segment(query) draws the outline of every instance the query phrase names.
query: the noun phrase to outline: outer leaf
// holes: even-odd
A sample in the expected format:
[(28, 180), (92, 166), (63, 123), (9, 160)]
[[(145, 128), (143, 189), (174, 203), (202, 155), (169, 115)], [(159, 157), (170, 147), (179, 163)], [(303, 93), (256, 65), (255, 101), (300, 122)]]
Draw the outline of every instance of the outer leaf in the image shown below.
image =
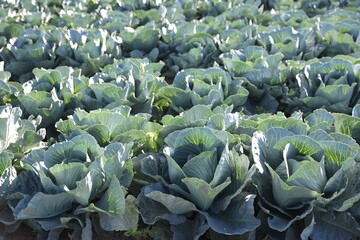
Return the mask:
[[(333, 186), (337, 187), (338, 189), (331, 188), (333, 191), (336, 198), (332, 200), (331, 205), (338, 211), (342, 212), (347, 211), (355, 204), (360, 201), (360, 177), (359, 179), (360, 174), (359, 170), (360, 166), (360, 163), (357, 162), (350, 158), (350, 159), (344, 162), (340, 170), (334, 174), (333, 181)], [(327, 187), (330, 188), (331, 186)]]
[(330, 109), (334, 111), (345, 112), (346, 114), (349, 110), (345, 107), (349, 105), (349, 103), (351, 98), (356, 84), (355, 83), (350, 86), (346, 85), (331, 85), (323, 87), (321, 87), (316, 91), (315, 96), (321, 97), (327, 99), (330, 103), (331, 104), (336, 104), (344, 101), (344, 105), (345, 105), (344, 109), (337, 109), (334, 107), (330, 106)]
[(92, 239), (93, 236), (92, 223), (89, 217), (87, 217), (85, 221), (85, 225), (86, 224), (82, 231), (81, 237), (83, 238), (81, 239)]
[[(309, 189), (318, 192), (318, 193), (322, 193), (324, 188), (327, 181), (327, 179), (325, 171), (324, 161), (319, 162), (313, 161), (307, 161), (305, 160), (299, 163), (302, 165), (286, 180), (286, 183), (292, 186), (297, 186)], [(290, 168), (291, 168), (292, 160), (288, 161), (289, 167)]]
[(216, 168), (214, 172), (212, 181), (210, 182), (210, 186), (212, 186), (213, 187), (223, 183), (225, 181), (227, 181), (227, 179), (232, 173), (233, 168), (231, 166), (232, 162), (231, 164), (231, 157), (232, 157), (229, 152), (228, 145), (229, 144), (226, 144), (224, 149), (218, 162)]
[(305, 206), (292, 212), (288, 210), (287, 214), (285, 214), (277, 212), (271, 212), (272, 217), (268, 219), (268, 223), (271, 228), (276, 230), (280, 232), (283, 232), (290, 229), (297, 221), (305, 219), (307, 216), (311, 216), (312, 212), (313, 212), (313, 208), (312, 204), (305, 204)]
[(109, 143), (110, 141), (110, 133), (108, 128), (106, 125), (96, 124), (98, 125), (93, 125), (85, 130), (90, 134), (95, 137), (95, 138), (99, 144), (99, 145), (103, 146)]
[(47, 168), (48, 166), (48, 168), (57, 164), (63, 163), (67, 163), (71, 160), (71, 156), (72, 150), (76, 145), (72, 142), (62, 142), (53, 145), (48, 148), (44, 155), (44, 163)]
[(104, 168), (107, 179), (111, 179), (112, 176), (116, 176), (119, 180), (121, 185), (127, 187), (129, 186), (132, 180), (133, 174), (133, 168), (132, 164), (131, 157), (132, 144), (128, 144), (112, 143), (105, 148), (104, 158), (106, 162), (105, 163)]
[(3, 209), (6, 205), (6, 198), (8, 195), (9, 187), (15, 179), (17, 177), (17, 173), (14, 167), (9, 167), (3, 171), (0, 176), (0, 209)]
[(52, 217), (64, 212), (72, 208), (73, 198), (70, 194), (66, 193), (61, 193), (53, 195), (50, 195), (40, 192), (35, 194), (33, 198), (31, 199), (26, 207), (20, 211), (16, 217), (18, 219), (24, 219), (45, 218)]
[(316, 223), (314, 226), (313, 231), (311, 235), (312, 239), (327, 240), (344, 240), (355, 239), (360, 237), (360, 226), (358, 222), (353, 218), (349, 212), (335, 213), (337, 212), (320, 212), (315, 215), (315, 219)]
[(258, 129), (266, 133), (269, 129), (274, 128), (282, 128), (290, 131), (296, 134), (306, 134), (308, 129), (308, 126), (300, 120), (299, 119), (289, 118), (288, 118), (279, 119), (274, 116), (270, 118), (268, 118), (260, 122)]
[(261, 174), (263, 174), (266, 168), (265, 164), (265, 160), (267, 155), (267, 141), (266, 137), (263, 132), (257, 131), (256, 131), (253, 136), (252, 139), (252, 153), (255, 164), (256, 167)]
[(45, 193), (50, 194), (56, 194), (62, 192), (64, 188), (66, 188), (68, 187), (63, 185), (57, 186), (53, 181), (53, 179), (52, 179), (45, 174), (44, 171), (39, 171), (39, 176), (41, 183), (45, 190)]
[(231, 183), (230, 179), (225, 180), (223, 183), (213, 188), (208, 183), (201, 179), (195, 178), (185, 178), (181, 180), (187, 187), (190, 193), (189, 197), (201, 210), (205, 210), (206, 211), (211, 205), (215, 199), (217, 195), (218, 195)]
[(0, 176), (2, 175), (4, 171), (12, 165), (12, 160), (14, 156), (13, 155), (11, 152), (3, 151), (4, 152), (0, 152)]
[(35, 116), (41, 116), (42, 118), (41, 126), (46, 127), (57, 122), (63, 114), (65, 106), (63, 101), (59, 100), (56, 93), (55, 89), (50, 93), (43, 91), (31, 91), (28, 95), (20, 94), (18, 97), (19, 100), (24, 107), (27, 112)]
[(39, 192), (43, 192), (45, 190), (44, 189), (40, 181), (40, 179), (36, 172), (31, 170), (32, 171), (26, 171), (22, 172), (15, 178), (13, 182), (9, 187), (9, 193), (12, 194), (20, 193), (24, 195), (27, 195), (32, 196)]
[(184, 112), (183, 115), (184, 119), (189, 122), (191, 123), (201, 119), (209, 119), (213, 114), (213, 113), (209, 107), (204, 105), (195, 105), (195, 106)]
[(88, 158), (92, 159), (90, 160), (95, 160), (97, 156), (101, 156), (103, 154), (103, 150), (98, 144), (95, 138), (92, 136), (88, 134), (83, 134), (85, 135), (77, 136), (71, 139), (71, 142), (75, 143), (76, 146), (74, 148), (72, 152), (72, 157), (76, 159), (85, 160), (89, 160)]
[(81, 219), (77, 217), (71, 216), (69, 216), (65, 214), (61, 214), (50, 218), (40, 218), (36, 219), (36, 222), (41, 225), (42, 228), (46, 231), (50, 231), (48, 237), (55, 237), (59, 238), (61, 233), (62, 232), (56, 232), (56, 230), (61, 230), (61, 231), (68, 226), (69, 222), (72, 221), (79, 223), (79, 225), (82, 225), (83, 223)]
[(170, 106), (170, 107), (178, 112), (182, 112), (186, 109), (190, 108), (191, 106), (191, 99), (190, 94), (189, 94), (184, 90), (171, 86), (170, 86), (159, 89), (157, 95), (159, 99), (155, 104), (156, 106), (163, 107), (171, 105)]
[(335, 121), (335, 117), (330, 113), (324, 109), (318, 109), (305, 118), (305, 120), (310, 126), (314, 126), (321, 123), (325, 122), (330, 125), (332, 125)]
[(235, 198), (244, 191), (244, 188), (246, 188), (256, 170), (255, 165), (252, 165), (249, 170), (250, 162), (247, 156), (243, 154), (239, 155), (235, 149), (232, 150), (229, 155), (229, 160), (231, 172), (230, 174), (231, 178), (231, 183), (220, 195), (224, 197), (220, 197), (211, 205), (211, 210), (216, 213), (221, 210), (224, 211), (231, 202), (233, 198)]
[[(170, 181), (172, 184), (176, 184), (180, 186), (182, 186), (183, 185), (181, 181), (182, 179), (186, 177), (185, 173), (183, 171), (173, 158), (166, 154), (165, 154), (167, 162), (168, 168), (168, 173)], [(166, 149), (165, 147), (165, 149), (164, 152)]]
[(215, 150), (211, 151), (207, 151), (203, 152), (191, 159), (185, 163), (182, 169), (187, 177), (192, 177), (201, 179), (207, 182), (208, 184), (213, 179), (214, 173), (216, 169), (218, 161), (217, 158), (217, 152), (218, 151)]
[(132, 195), (128, 195), (125, 200), (126, 200), (125, 210), (124, 214), (113, 216), (115, 215), (110, 215), (103, 213), (99, 213), (100, 217), (100, 223), (102, 228), (107, 231), (124, 231), (134, 229), (137, 227), (138, 220), (139, 216), (136, 205), (135, 204), (135, 199)]
[(94, 195), (98, 193), (102, 186), (104, 181), (103, 176), (98, 172), (94, 170), (91, 170), (84, 178), (77, 182), (76, 183), (76, 188), (70, 191), (70, 192), (78, 203), (85, 206), (89, 204), (89, 202), (94, 196)]
[[(164, 219), (168, 220), (171, 224), (178, 224), (183, 223), (186, 219), (183, 215), (170, 213), (168, 208), (166, 208), (163, 204), (158, 201), (157, 200), (161, 199), (154, 200), (145, 196), (144, 191), (144, 187), (139, 195), (138, 195), (136, 203), (139, 208), (140, 213), (143, 220), (146, 224), (153, 224), (160, 219)], [(190, 209), (193, 208), (195, 211), (196, 207), (192, 204)], [(182, 210), (185, 212), (189, 209), (185, 206), (186, 207)], [(174, 203), (178, 203), (178, 199), (177, 198)], [(183, 206), (185, 205), (181, 205), (179, 206)]]
[(28, 152), (29, 150), (38, 148), (44, 146), (41, 141), (44, 137), (42, 136), (38, 133), (32, 130), (30, 131), (26, 131), (22, 134), (22, 138), (15, 143), (16, 144), (11, 144), (10, 148), (13, 149), (14, 152)]
[(173, 149), (173, 153), (170, 154), (177, 162), (181, 166), (187, 161), (188, 157), (192, 155), (195, 156), (202, 152), (210, 150), (217, 148), (220, 153), (223, 149), (224, 145), (211, 129), (207, 128), (202, 128), (198, 127), (194, 128), (186, 129), (172, 133), (165, 139), (165, 143)]
[(255, 218), (254, 205), (255, 195), (244, 195), (240, 198), (237, 198), (232, 201), (225, 211), (220, 212), (216, 214), (211, 212), (209, 214), (205, 214), (210, 228), (219, 233), (222, 233), (227, 235), (244, 234), (253, 230), (260, 226), (260, 220)]
[(288, 130), (282, 128), (274, 127), (276, 128), (271, 128), (266, 132), (267, 144), (267, 154), (264, 159), (268, 162), (270, 166), (275, 169), (281, 164), (283, 157), (282, 159), (283, 153), (282, 149), (278, 149), (274, 147), (280, 140), (286, 137), (296, 136), (295, 135), (294, 133)]
[(198, 239), (207, 231), (209, 227), (204, 216), (198, 213), (192, 219), (188, 219), (183, 223), (171, 226), (171, 230), (174, 234), (173, 233), (173, 238), (174, 240), (193, 239)]
[(317, 129), (319, 130), (312, 131), (308, 136), (317, 142), (324, 141), (333, 141), (334, 139), (332, 136), (325, 131), (321, 129)]
[(288, 208), (299, 207), (305, 203), (310, 202), (320, 196), (320, 194), (316, 192), (302, 187), (294, 186), (290, 186), (281, 180), (277, 174), (269, 165), (265, 163), (267, 166), (270, 172), (272, 180), (273, 196), (278, 206), (284, 209)]
[(339, 132), (347, 135), (350, 136), (359, 142), (360, 140), (360, 119), (355, 117), (350, 116), (345, 114), (334, 113), (335, 119), (335, 124), (334, 124), (336, 132)]
[(340, 167), (342, 163), (354, 154), (350, 146), (344, 143), (335, 141), (321, 141), (320, 144), (324, 150), (324, 153), (326, 157), (331, 163), (336, 165)]
[(40, 162), (42, 162), (44, 159), (45, 150), (43, 149), (33, 149), (30, 153), (24, 156), (21, 160), (21, 164), (25, 166), (38, 166)]
[(54, 167), (49, 168), (49, 170), (54, 177), (57, 186), (63, 185), (67, 186), (70, 190), (75, 188), (76, 186), (76, 181), (81, 180), (85, 176), (87, 172), (87, 168), (81, 163), (70, 163), (66, 164), (59, 164), (52, 166)]
[(20, 127), (20, 118), (22, 114), (22, 112), (20, 108), (12, 108), (10, 104), (6, 104), (8, 105), (2, 106), (0, 108), (0, 129), (2, 129), (2, 131), (0, 131), (0, 152), (4, 150), (12, 143), (16, 142), (19, 136), (17, 131)]
[(298, 151), (302, 154), (310, 156), (321, 153), (322, 149), (320, 145), (315, 141), (311, 139), (311, 138), (304, 135), (296, 135), (294, 136), (281, 138), (274, 146), (275, 149), (283, 150), (288, 143), (289, 143), (293, 144)]
[(180, 197), (177, 197), (168, 193), (165, 193), (163, 188), (161, 185), (157, 184), (153, 184), (146, 187), (145, 188), (144, 192), (145, 196), (154, 200), (160, 203), (165, 206), (168, 210), (169, 211), (174, 214), (185, 214), (197, 210), (196, 206), (191, 202)]
[(100, 199), (95, 205), (97, 207), (107, 212), (111, 215), (118, 216), (123, 215), (125, 211), (125, 198), (124, 189), (122, 189), (118, 179), (117, 180), (116, 176), (112, 176), (110, 184), (106, 192), (102, 195)]
[(148, 29), (141, 29), (135, 38), (132, 42), (134, 49), (136, 49), (147, 52), (151, 51), (156, 45), (159, 39), (159, 32), (158, 30)]

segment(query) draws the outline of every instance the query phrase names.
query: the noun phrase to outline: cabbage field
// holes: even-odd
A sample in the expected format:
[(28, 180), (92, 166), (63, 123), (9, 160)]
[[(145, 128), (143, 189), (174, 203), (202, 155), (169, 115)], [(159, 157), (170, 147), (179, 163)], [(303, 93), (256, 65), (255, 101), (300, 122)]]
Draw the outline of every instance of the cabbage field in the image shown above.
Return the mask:
[(357, 240), (360, 236), (360, 0), (65, 0), (0, 0), (0, 240), (27, 239), (47, 240), (67, 239), (192, 240)]

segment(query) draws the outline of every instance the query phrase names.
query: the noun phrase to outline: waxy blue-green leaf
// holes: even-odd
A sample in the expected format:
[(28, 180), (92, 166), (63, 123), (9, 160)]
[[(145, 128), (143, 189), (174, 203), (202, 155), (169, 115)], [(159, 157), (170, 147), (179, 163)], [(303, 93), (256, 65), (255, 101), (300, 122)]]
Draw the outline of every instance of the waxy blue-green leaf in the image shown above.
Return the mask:
[(165, 115), (161, 120), (163, 124), (164, 128), (160, 131), (159, 135), (164, 138), (170, 134), (172, 132), (183, 129), (189, 127), (196, 127), (205, 126), (208, 119), (214, 114), (211, 110), (210, 107), (202, 105), (195, 105), (188, 110), (175, 117), (174, 117), (170, 115)]
[(235, 164), (231, 161), (234, 161), (234, 159), (231, 159), (230, 153), (228, 147), (228, 145), (225, 145), (225, 147), (221, 154), (220, 159), (218, 160), (216, 168), (213, 174), (213, 177), (209, 185), (213, 187), (225, 182), (223, 181), (227, 181), (228, 177), (232, 175), (234, 169), (231, 167), (235, 167), (231, 164)]
[(128, 195), (125, 200), (125, 210), (124, 214), (120, 215), (111, 215), (101, 212), (99, 214), (101, 220), (100, 224), (103, 229), (107, 231), (123, 231), (135, 229), (137, 226), (139, 218), (139, 215), (137, 207), (135, 204), (135, 199), (132, 195)]
[(215, 147), (218, 151), (225, 147), (223, 143), (210, 128), (201, 127), (194, 128), (186, 129), (169, 134), (167, 138), (165, 138), (165, 142), (170, 148), (171, 154), (179, 165), (184, 165), (189, 155), (190, 156), (195, 156), (204, 151), (213, 150)]
[(228, 173), (229, 175), (228, 171), (230, 171), (231, 180), (231, 184), (221, 193), (224, 197), (220, 198), (214, 202), (211, 208), (213, 212), (223, 211), (227, 208), (231, 201), (235, 198), (245, 190), (247, 186), (251, 185), (252, 178), (257, 168), (253, 165), (250, 165), (250, 162), (247, 156), (243, 154), (239, 154), (235, 148), (230, 151), (223, 150), (225, 154), (227, 151), (228, 157), (223, 165), (218, 165), (219, 172), (224, 168), (223, 175), (223, 179)]
[[(26, 207), (19, 212), (16, 216), (16, 219), (24, 219), (43, 218), (47, 218), (55, 216), (59, 214), (63, 213), (72, 208), (73, 198), (71, 195), (65, 192), (53, 195), (47, 194), (41, 192), (37, 192), (31, 199), (28, 203)], [(40, 201), (42, 204), (38, 205)]]
[(27, 113), (36, 116), (42, 116), (41, 126), (46, 127), (57, 122), (60, 119), (64, 112), (65, 106), (63, 101), (59, 99), (54, 89), (50, 92), (40, 91), (35, 91), (37, 90), (32, 91), (27, 94), (19, 94), (18, 98), (23, 107)]
[(16, 179), (17, 175), (17, 173), (15, 168), (11, 166), (9, 166), (1, 172), (0, 179), (0, 208), (3, 209), (6, 205), (6, 201), (7, 203), (6, 197), (8, 196), (8, 192), (9, 188), (14, 180)]
[(338, 240), (355, 239), (360, 236), (360, 226), (354, 217), (353, 218), (349, 212), (319, 212), (315, 215), (316, 223), (311, 234), (311, 238), (323, 240), (327, 239), (332, 240)]
[(305, 203), (309, 203), (322, 195), (319, 193), (303, 187), (289, 185), (282, 180), (280, 178), (276, 172), (267, 164), (265, 163), (269, 170), (271, 176), (272, 182), (273, 196), (278, 206), (284, 209), (291, 208), (301, 207)]
[(197, 211), (197, 209), (195, 205), (191, 202), (183, 198), (172, 195), (163, 191), (165, 190), (158, 184), (153, 184), (146, 187), (145, 186), (144, 192), (145, 196), (160, 203), (167, 208), (167, 209), (170, 213), (177, 214), (185, 214), (193, 211)]
[(303, 221), (306, 217), (311, 216), (312, 212), (313, 212), (313, 208), (312, 204), (306, 204), (303, 207), (298, 209), (292, 213), (291, 212), (287, 212), (287, 214), (285, 214), (273, 211), (271, 215), (273, 216), (267, 220), (268, 223), (272, 230), (273, 229), (282, 232), (290, 230), (293, 225), (300, 221)]
[(322, 149), (321, 145), (309, 137), (305, 135), (296, 135), (294, 136), (284, 137), (279, 140), (273, 147), (280, 150), (285, 149), (286, 144), (290, 143), (294, 145), (297, 150), (302, 154), (310, 156), (313, 156), (322, 153)]
[(132, 50), (134, 49), (146, 52), (150, 52), (157, 44), (159, 39), (159, 32), (157, 29), (153, 29), (150, 27), (148, 27), (141, 26), (136, 29), (134, 29), (127, 27), (121, 32), (120, 36), (122, 37), (126, 50)]
[(218, 162), (217, 157), (217, 153), (216, 149), (211, 151), (205, 151), (194, 157), (186, 162), (182, 168), (182, 169), (184, 173), (187, 177), (192, 177), (201, 179), (209, 183), (212, 181)]
[[(137, 198), (136, 203), (139, 208), (139, 211), (144, 222), (148, 224), (153, 224), (157, 221), (161, 219), (166, 219), (172, 224), (179, 224), (185, 222), (186, 218), (181, 214), (177, 214), (176, 210), (174, 214), (169, 211), (173, 208), (168, 209), (162, 202), (167, 203), (166, 196), (160, 195), (155, 192), (156, 199), (154, 200), (151, 198), (146, 197), (144, 193), (144, 189), (143, 189)], [(194, 210), (197, 208), (192, 204), (183, 202), (183, 199), (171, 198), (172, 203), (177, 203), (182, 208), (180, 212), (181, 213)], [(152, 187), (150, 185), (144, 188)], [(154, 190), (151, 188), (150, 192)], [(162, 197), (166, 199), (161, 200)]]
[(182, 89), (171, 86), (161, 88), (157, 94), (159, 98), (154, 104), (155, 106), (159, 106), (160, 108), (169, 106), (173, 109), (178, 112), (182, 112), (187, 109), (191, 107), (191, 98), (190, 93), (189, 93)]
[(360, 141), (360, 119), (356, 117), (351, 116), (344, 114), (338, 113), (334, 113), (335, 121), (334, 125), (336, 133), (337, 132), (339, 132), (352, 137), (353, 138), (358, 142)]
[(220, 33), (219, 38), (220, 43), (219, 45), (219, 49), (223, 52), (228, 52), (234, 49), (237, 50), (242, 49), (246, 47), (251, 45), (255, 45), (256, 40), (254, 35), (256, 34), (256, 28), (252, 26), (245, 26), (240, 29), (226, 29)]
[(78, 203), (85, 206), (89, 204), (89, 203), (98, 193), (102, 188), (105, 181), (104, 176), (100, 173), (94, 170), (92, 170), (87, 173), (85, 177), (80, 180), (76, 182), (76, 188), (69, 191), (68, 191)]
[(360, 190), (359, 173), (359, 163), (350, 158), (343, 163), (341, 167), (332, 177), (329, 182), (326, 186), (325, 190), (326, 190), (328, 195), (333, 194), (330, 203), (333, 208), (340, 212), (344, 212), (349, 211), (349, 209), (355, 205), (360, 199), (359, 188)]
[(57, 164), (49, 168), (49, 172), (51, 173), (54, 178), (55, 182), (57, 186), (65, 185), (69, 190), (75, 189), (76, 187), (76, 182), (84, 178), (88, 170), (87, 169), (82, 163), (72, 162), (71, 162), (67, 164)]
[[(353, 108), (351, 116), (352, 115), (354, 117), (358, 117), (359, 119), (360, 115), (360, 104), (356, 104)], [(360, 74), (360, 71), (359, 72)]]
[(204, 68), (212, 66), (213, 62), (214, 62), (213, 57), (217, 50), (212, 36), (210, 34), (198, 32), (194, 34), (185, 36), (180, 36), (179, 39), (175, 39), (175, 41), (180, 40), (176, 47), (176, 51), (170, 54), (169, 58), (174, 62), (172, 69), (174, 72), (182, 69), (193, 68), (197, 67), (200, 68), (204, 67)]
[(11, 152), (4, 151), (0, 152), (0, 177), (6, 169), (12, 166), (12, 160), (14, 156)]
[(209, 107), (204, 105), (195, 105), (195, 106), (184, 112), (182, 115), (185, 120), (190, 123), (194, 122), (201, 119), (206, 119), (210, 118), (213, 114), (213, 113)]
[[(9, 187), (9, 194), (13, 194), (17, 195), (19, 192), (21, 196), (27, 195), (32, 196), (39, 192), (44, 192), (44, 189), (42, 185), (39, 177), (36, 173), (35, 171), (24, 171), (17, 175), (17, 176)], [(15, 198), (16, 198), (20, 196), (15, 196)]]
[(296, 170), (292, 165), (297, 162), (291, 159), (287, 161), (289, 169), (292, 173), (287, 179), (286, 182), (288, 185), (301, 187), (318, 192), (318, 193), (322, 193), (326, 183), (327, 179), (325, 170), (324, 161), (323, 160), (319, 162), (315, 161), (309, 161), (305, 160), (300, 162), (300, 166)]
[(62, 192), (64, 192), (62, 191), (68, 187), (64, 185), (56, 185), (56, 182), (51, 178), (50, 174), (46, 175), (45, 171), (39, 171), (38, 176), (39, 174), (40, 181), (45, 191), (44, 192), (48, 194), (56, 194)]
[(192, 219), (188, 219), (183, 223), (172, 225), (170, 229), (173, 233), (173, 239), (190, 239), (188, 238), (199, 239), (209, 228), (208, 223), (207, 223), (205, 218), (203, 215), (196, 213), (194, 217)]
[(93, 125), (86, 129), (86, 132), (93, 136), (97, 141), (99, 145), (103, 146), (109, 143), (110, 141), (110, 133), (108, 127), (109, 126), (98, 124), (97, 125)]
[(274, 168), (276, 168), (282, 161), (283, 152), (281, 151), (284, 149), (275, 148), (275, 145), (282, 139), (287, 137), (291, 138), (293, 136), (297, 136), (292, 132), (283, 128), (278, 127), (274, 127), (267, 130), (266, 135), (266, 141), (267, 155), (262, 157)]
[(357, 83), (354, 72), (356, 69), (350, 61), (340, 58), (321, 58), (321, 60), (312, 62), (305, 66), (296, 76), (297, 82), (300, 89), (300, 97), (306, 106), (303, 107), (306, 112), (320, 108), (325, 108), (330, 111), (345, 113), (351, 113), (352, 107), (356, 103), (358, 94)]
[(1, 67), (0, 70), (0, 104), (3, 105), (7, 104), (8, 103), (12, 103), (15, 99), (16, 95), (23, 89), (22, 85), (16, 82), (11, 81), (7, 81), (10, 79), (11, 75), (10, 73), (5, 71), (1, 71)]
[(143, 114), (138, 114), (140, 115), (130, 116), (126, 117), (128, 118), (124, 118), (124, 121), (117, 125), (113, 130), (111, 134), (111, 137), (116, 137), (116, 135), (128, 132), (132, 130), (140, 130), (144, 129), (145, 125), (149, 122), (150, 116), (151, 115)]
[(333, 115), (324, 109), (318, 109), (316, 110), (305, 118), (305, 120), (311, 127), (321, 123), (326, 123), (330, 126), (331, 125), (335, 122), (335, 119)]
[(279, 52), (284, 54), (284, 60), (293, 59), (310, 59), (318, 57), (321, 53), (323, 49), (322, 45), (316, 42), (315, 35), (315, 31), (310, 28), (302, 28), (298, 31), (291, 26), (287, 27), (276, 29), (269, 32), (259, 33), (259, 42), (268, 50), (270, 54), (274, 54)]
[(209, 184), (203, 180), (198, 178), (192, 178), (188, 177), (181, 180), (185, 184), (188, 189), (190, 193), (188, 197), (189, 198), (202, 210), (206, 211), (211, 205), (216, 197), (218, 195), (231, 183), (230, 179), (225, 180), (224, 182), (214, 187), (213, 187)]
[(264, 133), (260, 131), (256, 131), (253, 135), (251, 145), (251, 150), (256, 168), (262, 174), (264, 173), (266, 169), (265, 162), (266, 157), (268, 153), (267, 152), (267, 141), (266, 137)]
[(103, 153), (103, 149), (98, 145), (96, 139), (88, 134), (77, 136), (70, 140), (54, 144), (48, 148), (44, 155), (44, 163), (46, 167), (50, 167), (56, 164), (62, 163), (75, 162), (89, 162), (93, 161)]
[(20, 108), (14, 108), (9, 104), (0, 107), (0, 127), (2, 130), (0, 134), (0, 151), (4, 151), (10, 144), (16, 142), (19, 138), (17, 129), (18, 130), (20, 127), (20, 118), (22, 114), (22, 112)]
[(16, 143), (10, 145), (9, 148), (15, 153), (25, 153), (30, 151), (28, 150), (33, 150), (47, 146), (41, 141), (44, 139), (45, 135), (45, 131), (42, 132), (44, 133), (41, 133), (43, 129), (39, 131), (41, 132), (35, 132), (35, 130), (25, 131), (24, 133), (20, 132), (19, 132), (22, 137), (23, 138), (19, 139)]
[(313, 139), (313, 140), (317, 142), (324, 141), (334, 141), (335, 139), (329, 134), (324, 130), (322, 129), (317, 129), (319, 130), (311, 131), (308, 135), (309, 137)]
[(256, 218), (253, 206), (255, 197), (255, 195), (242, 195), (240, 198), (232, 200), (229, 206), (225, 210), (218, 213), (211, 213), (205, 215), (209, 225), (214, 231), (228, 235), (240, 235), (253, 230), (260, 226), (260, 220)]
[(265, 132), (266, 132), (271, 128), (282, 128), (290, 131), (296, 134), (306, 134), (308, 129), (308, 126), (300, 120), (293, 118), (279, 118), (274, 116), (272, 117), (267, 118), (260, 122), (258, 129), (259, 130)]
[(329, 134), (332, 139), (339, 142), (343, 143), (349, 146), (354, 151), (358, 151), (359, 149), (359, 145), (356, 141), (356, 140), (349, 136), (338, 132), (334, 132)]
[(63, 143), (58, 143), (55, 145), (50, 146), (48, 150), (45, 152), (44, 157), (44, 162), (45, 166), (49, 167), (62, 163), (68, 163), (71, 159), (71, 152), (75, 145), (73, 142), (61, 142)]
[(326, 156), (327, 164), (326, 168), (328, 172), (332, 175), (341, 167), (342, 163), (349, 159), (350, 157), (354, 156), (353, 149), (352, 151), (351, 147), (344, 143), (335, 141), (321, 141), (319, 143), (324, 150), (324, 155)]
[(315, 96), (321, 97), (327, 99), (330, 103), (331, 104), (337, 104), (341, 102), (345, 102), (346, 103), (350, 102), (356, 84), (354, 83), (349, 86), (350, 85), (339, 85), (341, 84), (335, 85), (331, 85), (323, 87), (319, 87), (317, 91), (315, 92)]
[(103, 210), (109, 214), (110, 215), (119, 216), (124, 214), (125, 212), (125, 189), (122, 188), (119, 181), (116, 177), (117, 176), (112, 176), (111, 179), (109, 186), (106, 192), (103, 194), (98, 202), (96, 202), (95, 206)]
[[(182, 186), (183, 185), (181, 181), (181, 180), (185, 178), (186, 176), (184, 172), (177, 162), (172, 157), (165, 153), (165, 155), (168, 167), (168, 171), (170, 182), (170, 183)], [(165, 147), (164, 151), (168, 150)]]
[(131, 152), (132, 148), (132, 144), (128, 144), (112, 143), (106, 147), (103, 158), (104, 162), (104, 169), (107, 181), (113, 177), (111, 176), (116, 176), (120, 182), (121, 185), (125, 187), (129, 187), (131, 183), (134, 174), (133, 171), (133, 164), (131, 158), (132, 154)]

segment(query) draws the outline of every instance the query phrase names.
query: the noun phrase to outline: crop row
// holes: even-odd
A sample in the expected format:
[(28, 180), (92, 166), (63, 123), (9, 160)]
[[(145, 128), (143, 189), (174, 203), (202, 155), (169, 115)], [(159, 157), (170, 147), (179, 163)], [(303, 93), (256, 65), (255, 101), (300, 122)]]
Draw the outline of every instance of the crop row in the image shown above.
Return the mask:
[(185, 1), (62, 1), (52, 0), (36, 1), (20, 0), (0, 2), (0, 240), (15, 236), (24, 225), (32, 228), (38, 239), (62, 239), (67, 233), (74, 239), (91, 239), (112, 232), (125, 232), (128, 237), (164, 239), (355, 239), (360, 237), (360, 59), (360, 1), (241, 1)]

